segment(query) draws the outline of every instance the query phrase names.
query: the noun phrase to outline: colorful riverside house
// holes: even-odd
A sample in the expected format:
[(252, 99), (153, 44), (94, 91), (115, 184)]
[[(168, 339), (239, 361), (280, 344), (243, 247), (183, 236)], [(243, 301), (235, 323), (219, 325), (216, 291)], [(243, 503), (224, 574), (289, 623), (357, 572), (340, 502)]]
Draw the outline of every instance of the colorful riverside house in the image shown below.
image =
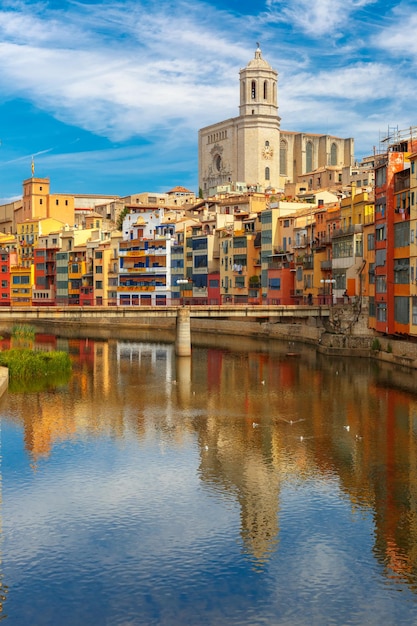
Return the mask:
[(253, 292), (260, 283), (260, 278), (256, 273), (256, 266), (259, 256), (259, 248), (255, 247), (256, 237), (256, 233), (243, 229), (233, 231), (231, 243), (233, 282), (231, 288), (231, 292), (234, 304), (245, 304), (249, 303), (249, 292)]
[(57, 231), (64, 227), (64, 223), (54, 218), (41, 218), (35, 217), (16, 224), (17, 251), (18, 253), (19, 265), (29, 267), (34, 261), (34, 249), (38, 247), (38, 238), (42, 235), (46, 235), (53, 231)]
[(11, 300), (11, 281), (10, 270), (11, 266), (17, 265), (17, 253), (15, 247), (15, 240), (14, 236), (2, 235), (0, 239), (0, 306), (10, 306)]
[(373, 221), (364, 225), (363, 237), (364, 249), (364, 267), (361, 273), (360, 294), (362, 312), (368, 306), (368, 324), (369, 328), (375, 329), (375, 226)]
[[(293, 299), (292, 304), (313, 304), (314, 296), (314, 271), (313, 244), (315, 235), (314, 230), (315, 223), (314, 222), (315, 206), (312, 206), (307, 209), (302, 209), (296, 212), (293, 233), (294, 264), (295, 274)], [(288, 218), (283, 222), (289, 221)]]
[(103, 259), (103, 264), (107, 263), (107, 284), (103, 299), (103, 305), (113, 306), (117, 306), (117, 291), (119, 276), (119, 245), (122, 240), (122, 236), (120, 231), (113, 231), (110, 235), (109, 253), (106, 253)]
[(10, 282), (11, 286), (10, 295), (10, 302), (11, 306), (31, 306), (32, 302), (32, 290), (34, 283), (34, 266), (32, 263), (29, 267), (20, 265), (11, 266), (10, 271)]
[(56, 304), (56, 283), (57, 279), (56, 256), (60, 248), (60, 231), (52, 232), (47, 235), (39, 235), (38, 240), (38, 245), (34, 250), (34, 279), (35, 283), (32, 292), (32, 304), (35, 306), (52, 306)]
[[(109, 274), (113, 273), (112, 259), (114, 251), (111, 245), (110, 239), (101, 243), (94, 251), (92, 262), (92, 269), (94, 296), (94, 304), (98, 306), (108, 305), (109, 300), (108, 288), (109, 282)], [(117, 263), (113, 260), (116, 266), (116, 272), (117, 270)]]
[(119, 243), (119, 283), (117, 288), (118, 298), (118, 304), (125, 306), (138, 305), (165, 305), (170, 303), (171, 297), (171, 250), (173, 239), (169, 236), (160, 236), (156, 239), (150, 240), (142, 237), (133, 239), (124, 240)]
[(69, 251), (60, 250), (56, 254), (56, 270), (57, 274), (56, 287), (56, 304), (64, 306), (68, 304), (68, 280), (69, 258)]
[(394, 334), (409, 334), (410, 314), (410, 274), (410, 236), (411, 232), (410, 227), (410, 170), (409, 163), (405, 163), (406, 168), (395, 173), (393, 178), (394, 186), (394, 218), (393, 222), (394, 226), (393, 249), (394, 264), (393, 269), (394, 323), (393, 330)]
[(409, 155), (417, 150), (417, 141), (410, 137), (410, 130), (405, 132), (396, 132), (390, 139), (386, 152), (376, 155), (375, 160), (375, 321), (375, 329), (379, 332), (387, 334), (406, 333), (409, 327), (410, 269), (409, 265), (410, 223), (410, 182), (409, 165)]
[(193, 302), (196, 304), (207, 304), (208, 300), (208, 277), (209, 273), (218, 267), (213, 255), (215, 234), (201, 233), (201, 227), (198, 227), (193, 234), (192, 241), (192, 270), (193, 292)]
[(417, 337), (417, 152), (415, 151), (409, 155), (410, 165), (410, 297), (411, 304), (410, 317), (409, 332), (412, 337)]
[(68, 305), (80, 306), (80, 297), (83, 278), (87, 272), (87, 253), (85, 243), (84, 245), (74, 246), (73, 250), (70, 252), (68, 260)]
[(333, 266), (334, 292), (340, 302), (344, 301), (344, 297), (355, 298), (361, 296), (366, 262), (364, 258), (364, 224), (374, 224), (374, 206), (372, 198), (370, 199), (367, 191), (357, 193), (356, 184), (351, 184), (351, 195), (341, 200), (340, 206), (341, 218), (340, 229), (337, 229), (333, 235)]

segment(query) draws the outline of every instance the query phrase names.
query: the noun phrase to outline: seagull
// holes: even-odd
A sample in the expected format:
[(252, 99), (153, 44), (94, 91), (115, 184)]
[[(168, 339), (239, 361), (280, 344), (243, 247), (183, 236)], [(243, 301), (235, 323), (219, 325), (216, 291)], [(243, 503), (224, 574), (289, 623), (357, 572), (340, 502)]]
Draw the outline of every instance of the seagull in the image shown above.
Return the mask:
[(283, 421), (291, 425), (296, 424), (296, 423), (305, 421), (305, 419), (291, 420), (287, 420), (283, 418), (280, 418), (280, 421)]
[(345, 424), (344, 429), (349, 432), (350, 430), (350, 425), (346, 425)]
[(263, 385), (265, 385), (265, 380), (262, 380), (261, 383)]
[(205, 445), (204, 449), (206, 450), (204, 451), (208, 451), (209, 449), (208, 445)]
[(253, 422), (252, 425), (253, 428), (255, 428), (259, 426), (259, 424), (255, 422)]

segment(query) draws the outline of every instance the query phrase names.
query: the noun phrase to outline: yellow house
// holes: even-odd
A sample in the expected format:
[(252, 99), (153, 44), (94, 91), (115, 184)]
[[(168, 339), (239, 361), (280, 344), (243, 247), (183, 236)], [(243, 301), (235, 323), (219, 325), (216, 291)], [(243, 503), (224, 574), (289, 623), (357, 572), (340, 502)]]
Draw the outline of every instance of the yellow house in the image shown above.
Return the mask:
[(34, 283), (34, 266), (32, 263), (29, 267), (19, 266), (12, 266), (10, 269), (10, 300), (11, 306), (31, 306), (32, 300), (32, 290)]
[(33, 250), (37, 247), (39, 236), (48, 234), (55, 231), (59, 231), (65, 225), (61, 221), (51, 218), (32, 218), (16, 224), (17, 254), (18, 252), (18, 264), (28, 268), (33, 261), (34, 254)]

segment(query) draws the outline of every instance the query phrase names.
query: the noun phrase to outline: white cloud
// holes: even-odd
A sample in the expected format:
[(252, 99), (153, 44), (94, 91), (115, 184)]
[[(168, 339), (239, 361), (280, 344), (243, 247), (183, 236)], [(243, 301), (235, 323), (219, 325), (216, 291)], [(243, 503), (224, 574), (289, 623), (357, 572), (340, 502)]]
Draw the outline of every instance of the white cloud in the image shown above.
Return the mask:
[(379, 49), (384, 51), (392, 57), (393, 55), (412, 60), (415, 65), (417, 62), (417, 39), (416, 35), (417, 27), (417, 14), (415, 4), (411, 3), (402, 3), (393, 10), (390, 21), (385, 25), (379, 29), (376, 35), (371, 36), (372, 44)]
[(341, 34), (349, 25), (349, 19), (352, 13), (365, 6), (374, 4), (377, 0), (313, 0), (268, 0), (267, 5), (277, 21), (284, 21), (293, 26), (294, 30), (300, 30), (312, 37), (318, 38), (324, 35), (329, 40)]

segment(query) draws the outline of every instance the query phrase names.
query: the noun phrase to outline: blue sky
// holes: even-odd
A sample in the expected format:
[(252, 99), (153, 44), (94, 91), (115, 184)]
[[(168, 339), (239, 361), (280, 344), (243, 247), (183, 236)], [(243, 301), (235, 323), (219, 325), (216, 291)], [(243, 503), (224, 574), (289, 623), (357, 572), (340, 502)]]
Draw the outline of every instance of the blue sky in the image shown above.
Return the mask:
[(371, 153), (392, 126), (402, 129), (417, 125), (415, 98), (417, 90), (417, 0), (394, 2), (381, 0), (224, 0), (214, 3), (190, 0), (148, 2), (137, 0), (0, 0), (0, 202), (22, 195), (22, 180), (31, 176), (31, 160), (34, 155), (36, 176), (51, 178), (51, 192), (129, 195), (143, 191), (165, 192), (177, 184), (198, 192), (197, 134), (200, 127), (238, 115), (239, 71), (253, 56), (258, 40), (265, 58), (279, 73), (279, 111), (282, 129), (333, 134), (354, 139), (357, 159)]

